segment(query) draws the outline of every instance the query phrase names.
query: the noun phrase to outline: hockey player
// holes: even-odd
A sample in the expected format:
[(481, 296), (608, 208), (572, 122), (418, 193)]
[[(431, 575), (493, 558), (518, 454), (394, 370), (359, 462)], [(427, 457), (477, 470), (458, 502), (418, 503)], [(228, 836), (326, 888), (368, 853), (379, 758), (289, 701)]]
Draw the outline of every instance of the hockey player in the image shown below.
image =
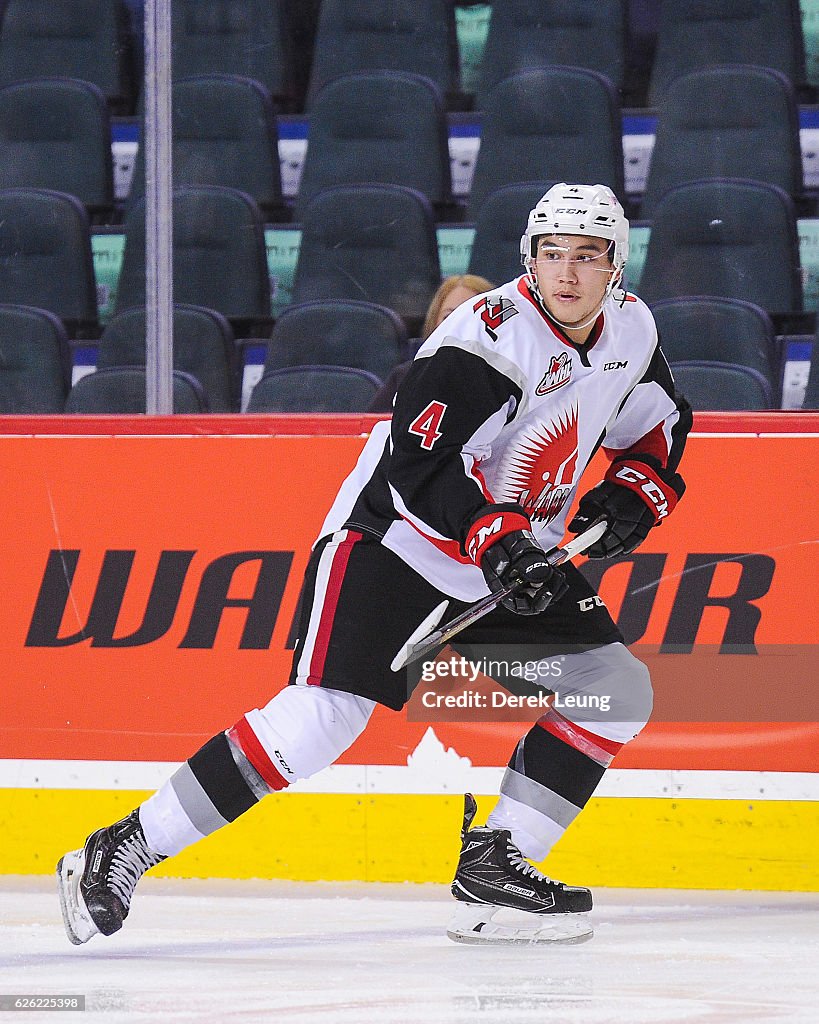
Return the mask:
[[(651, 710), (648, 670), (624, 647), (623, 638), (596, 592), (570, 563), (554, 570), (543, 557), (563, 537), (567, 512), (584, 468), (601, 445), (612, 461), (604, 479), (585, 494), (568, 529), (576, 533), (602, 518), (608, 529), (588, 553), (600, 559), (633, 551), (673, 510), (685, 487), (676, 470), (690, 424), (690, 407), (676, 394), (648, 307), (621, 288), (630, 231), (621, 206), (608, 187), (558, 184), (532, 210), (520, 244), (524, 275), (459, 307), (426, 339), (397, 395), (392, 421), (377, 425), (328, 515), (306, 571), (300, 631), (288, 687), (208, 741), (149, 799), (120, 822), (91, 834), (83, 849), (66, 854), (57, 865), (61, 900), (68, 937), (77, 944), (121, 928), (138, 879), (147, 869), (235, 819), (263, 798), (332, 764), (363, 730), (377, 702), (398, 710), (407, 702), (407, 675), (389, 668), (398, 650), (491, 591), (518, 584), (499, 606), (452, 641), (457, 651), (488, 642), (564, 651), (561, 695), (612, 698), (609, 714), (579, 710), (570, 717), (552, 708), (527, 731), (512, 753), (497, 803), (485, 826), (472, 828), (476, 803), (467, 795), (460, 859), (452, 886), (457, 908), (448, 935), (459, 941), (576, 941), (590, 936), (591, 891), (549, 879), (529, 862), (542, 860), (588, 801), (619, 748), (639, 733)], [(513, 925), (491, 920), (498, 909), (519, 912)]]

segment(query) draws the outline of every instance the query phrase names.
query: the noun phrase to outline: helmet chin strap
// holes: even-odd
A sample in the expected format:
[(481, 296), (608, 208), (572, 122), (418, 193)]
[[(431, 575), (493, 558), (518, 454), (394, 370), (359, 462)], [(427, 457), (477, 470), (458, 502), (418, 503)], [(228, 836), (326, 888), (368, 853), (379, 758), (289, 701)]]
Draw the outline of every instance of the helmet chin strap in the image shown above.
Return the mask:
[(535, 273), (527, 266), (527, 275), (530, 287), (543, 313), (564, 332), (583, 329), (593, 324), (600, 314), (606, 301), (622, 278), (622, 271), (611, 271), (612, 275), (602, 299), (597, 308), (583, 324), (567, 324), (562, 322), (553, 315), (548, 308), (540, 292)]

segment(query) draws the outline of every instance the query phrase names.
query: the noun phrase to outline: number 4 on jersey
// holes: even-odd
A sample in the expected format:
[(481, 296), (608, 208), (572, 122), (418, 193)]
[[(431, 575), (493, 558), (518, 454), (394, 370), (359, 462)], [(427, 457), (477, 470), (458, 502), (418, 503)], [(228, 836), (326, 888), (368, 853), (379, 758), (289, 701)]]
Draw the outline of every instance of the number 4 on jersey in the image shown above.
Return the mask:
[(439, 428), (447, 406), (439, 401), (431, 401), (408, 428), (408, 432), (421, 438), (421, 447), (427, 450), (431, 450), (436, 442), (442, 435)]

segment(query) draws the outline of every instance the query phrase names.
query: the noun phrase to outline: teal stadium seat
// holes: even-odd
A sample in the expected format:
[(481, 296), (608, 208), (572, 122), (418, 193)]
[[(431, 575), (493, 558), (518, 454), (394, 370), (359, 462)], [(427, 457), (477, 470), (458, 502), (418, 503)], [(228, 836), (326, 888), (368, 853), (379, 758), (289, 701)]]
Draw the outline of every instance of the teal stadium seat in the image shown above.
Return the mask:
[[(656, 51), (649, 86), (649, 105), (659, 107), (666, 89), (677, 76), (695, 69), (722, 64), (752, 64), (773, 68), (785, 75), (797, 89), (803, 88), (805, 81), (804, 47), (799, 0), (674, 0), (661, 5)], [(804, 93), (799, 100), (808, 103), (810, 96)]]
[(200, 75), (224, 74), (241, 76), (259, 81), (271, 95), (278, 111), (287, 112), (294, 108), (295, 98), (293, 55), (286, 24), (284, 0), (173, 0), (171, 7), (172, 18), (173, 74), (179, 79)]
[(432, 207), (426, 198), (414, 190), (395, 185), (347, 185), (324, 190), (306, 205), (302, 220), (302, 238), (293, 284), (292, 303), (331, 299), (353, 299), (387, 306), (407, 321), (413, 331), (420, 325), (440, 280), (439, 259)]
[[(248, 195), (233, 189), (184, 186), (173, 190), (173, 292), (175, 301), (216, 310), (228, 319), (238, 335), (265, 333), (272, 325), (269, 282), (262, 217), (258, 207)], [(145, 306), (145, 211), (143, 198), (130, 206), (125, 223), (126, 241), (117, 294), (116, 312), (135, 306)]]
[[(203, 389), (210, 411), (218, 413), (230, 413), (238, 409), (239, 360), (233, 333), (227, 320), (216, 311), (196, 306), (176, 304), (173, 311), (173, 356), (174, 368), (185, 372), (197, 380)], [(144, 307), (135, 307), (116, 315), (104, 328), (98, 347), (97, 368), (120, 366), (144, 366), (146, 357), (146, 313)]]
[(454, 12), (451, 0), (414, 0), (410, 3), (399, 0), (322, 0), (315, 42), (307, 100), (308, 108), (326, 83), (342, 75), (355, 72), (386, 70), (412, 73), (431, 79), (452, 104), (457, 105), (459, 83), (457, 42)]
[(651, 305), (663, 299), (689, 295), (708, 295), (739, 299), (759, 305), (771, 315), (802, 311), (802, 298), (796, 218), (791, 198), (777, 186), (737, 179), (715, 179), (688, 183), (670, 190), (657, 203), (638, 294)]
[(105, 220), (111, 217), (114, 203), (110, 121), (105, 97), (95, 85), (75, 79), (52, 78), (21, 81), (0, 88), (0, 188), (31, 187), (60, 191), (76, 196), (84, 205), (93, 219)]
[(694, 411), (761, 411), (773, 408), (769, 382), (764, 375), (751, 367), (701, 360), (690, 360), (670, 364), (677, 390), (686, 396)]
[(586, 68), (605, 75), (617, 91), (624, 85), (627, 24), (626, 0), (501, 0), (492, 4), (491, 21), (480, 68), (476, 107), (482, 109), (490, 91), (501, 81), (521, 71), (558, 65)]
[(338, 365), (367, 370), (383, 380), (398, 362), (406, 357), (407, 335), (403, 322), (391, 309), (374, 304), (351, 300), (309, 302), (289, 307), (276, 321), (267, 350), (265, 371), (300, 365)]
[(764, 309), (752, 303), (736, 299), (700, 296), (684, 296), (654, 303), (651, 308), (658, 328), (664, 352), (670, 361), (695, 360), (709, 360), (748, 365), (766, 375), (775, 374), (777, 365), (776, 342), (772, 321)]
[(625, 192), (620, 104), (614, 89), (604, 76), (583, 68), (554, 67), (521, 72), (497, 84), (486, 97), (482, 118), (481, 141), (469, 198), (469, 217), (474, 221), (484, 199), (493, 191), (507, 185), (544, 179), (571, 182), (592, 182), (608, 185), (620, 197)]
[(452, 201), (447, 128), (441, 96), (434, 82), (409, 73), (384, 71), (348, 74), (327, 83), (314, 98), (309, 117), (309, 142), (299, 187), (298, 206), (300, 210), (323, 189), (341, 184), (378, 183), (401, 185), (416, 189), (441, 211)]
[(779, 361), (773, 323), (765, 310), (754, 304), (736, 299), (696, 296), (686, 296), (655, 303), (652, 307), (664, 353), (669, 362), (706, 361), (747, 366), (760, 373), (768, 380), (772, 397), (779, 398)]
[(797, 104), (792, 84), (784, 75), (771, 69), (745, 65), (730, 65), (697, 70), (680, 76), (669, 85), (661, 100), (656, 136), (641, 207), (641, 217), (650, 220), (659, 197), (673, 187), (695, 180), (728, 177), (762, 181), (780, 187), (793, 198), (804, 192)]
[[(251, 196), (267, 219), (274, 221), (289, 219), (289, 212), (285, 213), (281, 181), (277, 125), (269, 93), (258, 81), (237, 76), (210, 74), (174, 81), (172, 88), (173, 143), (172, 158), (174, 186), (215, 186), (237, 189)], [(129, 205), (144, 195), (145, 183), (144, 146), (139, 145), (129, 195)]]
[(129, 15), (123, 0), (7, 0), (0, 28), (0, 85), (31, 78), (64, 77), (89, 81), (100, 89), (114, 113), (129, 114), (133, 108), (133, 58), (129, 33)]
[(475, 233), (470, 255), (468, 272), (482, 276), (497, 285), (517, 277), (524, 273), (520, 255), (520, 237), (528, 219), (529, 212), (556, 181), (525, 182), (496, 189), (485, 198), (478, 211), (475, 223)]
[[(65, 402), (65, 412), (71, 414), (117, 414), (138, 415), (146, 412), (146, 371), (144, 367), (111, 367), (98, 370), (81, 378), (71, 389)], [(173, 413), (199, 414), (209, 412), (206, 398), (200, 384), (192, 376), (174, 369), (172, 383)]]
[(247, 409), (249, 413), (345, 413), (366, 412), (382, 382), (375, 375), (362, 370), (335, 366), (300, 366), (271, 371), (264, 374), (253, 390)]
[(33, 306), (46, 309), (61, 319), (72, 337), (96, 337), (98, 333), (96, 290), (92, 258), (89, 219), (85, 209), (78, 199), (64, 193), (40, 189), (17, 188), (0, 191), (0, 302)]
[(71, 356), (66, 333), (59, 319), (45, 310), (24, 306), (0, 305), (0, 415), (33, 415), (62, 413), (70, 382)]

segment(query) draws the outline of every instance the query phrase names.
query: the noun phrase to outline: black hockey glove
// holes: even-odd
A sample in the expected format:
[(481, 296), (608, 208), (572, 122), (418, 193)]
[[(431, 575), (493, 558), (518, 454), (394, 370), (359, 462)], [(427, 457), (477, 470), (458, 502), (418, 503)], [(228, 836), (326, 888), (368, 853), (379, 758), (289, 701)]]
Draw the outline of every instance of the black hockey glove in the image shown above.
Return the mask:
[(548, 564), (545, 551), (537, 542), (531, 532), (531, 523), (517, 504), (490, 506), (491, 511), (484, 511), (468, 530), (464, 546), (471, 559), (480, 566), (490, 590), (495, 593), (511, 584), (521, 585), (501, 601), (502, 605), (512, 612), (523, 615), (535, 615), (545, 610), (548, 605), (561, 598), (568, 588), (563, 573)]
[(656, 459), (642, 461), (626, 457), (613, 462), (603, 481), (581, 497), (578, 510), (567, 529), (574, 533), (580, 533), (596, 520), (602, 518), (608, 521), (608, 529), (600, 539), (585, 552), (589, 558), (609, 558), (632, 552), (646, 539), (650, 530), (661, 522), (673, 509), (685, 490), (685, 485), (680, 475), (664, 469)]

